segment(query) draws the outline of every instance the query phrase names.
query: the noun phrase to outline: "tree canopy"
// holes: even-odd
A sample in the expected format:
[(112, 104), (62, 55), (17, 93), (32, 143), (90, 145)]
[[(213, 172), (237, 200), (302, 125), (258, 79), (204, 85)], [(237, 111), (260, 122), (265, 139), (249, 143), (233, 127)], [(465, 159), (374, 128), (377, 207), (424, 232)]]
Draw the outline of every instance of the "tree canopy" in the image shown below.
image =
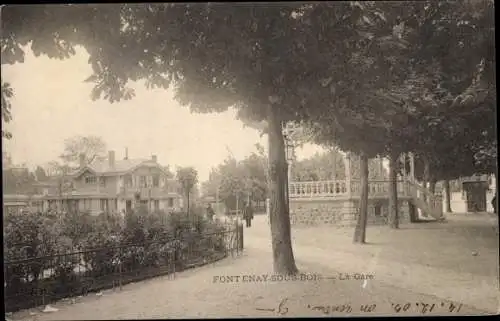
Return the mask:
[(211, 170), (208, 181), (203, 183), (204, 194), (207, 196), (216, 197), (218, 196), (220, 201), (223, 201), (228, 208), (236, 208), (236, 200), (238, 197), (240, 204), (248, 200), (260, 202), (266, 200), (268, 191), (266, 171), (267, 158), (256, 153), (252, 153), (241, 161), (237, 161), (233, 158), (228, 158), (221, 164)]

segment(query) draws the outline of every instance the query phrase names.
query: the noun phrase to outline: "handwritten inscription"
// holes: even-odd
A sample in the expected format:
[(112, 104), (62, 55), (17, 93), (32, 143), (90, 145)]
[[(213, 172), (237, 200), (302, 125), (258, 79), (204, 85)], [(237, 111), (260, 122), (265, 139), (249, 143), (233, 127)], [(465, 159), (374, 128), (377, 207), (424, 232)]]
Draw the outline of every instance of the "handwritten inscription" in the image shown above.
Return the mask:
[(408, 302), (403, 304), (398, 304), (392, 303), (391, 305), (393, 309), (396, 313), (411, 311), (423, 314), (430, 313), (437, 309), (443, 310), (452, 313), (458, 313), (462, 307), (462, 304), (456, 304), (452, 302), (444, 303), (446, 302), (434, 303), (428, 303), (420, 302), (412, 303)]
[(344, 304), (340, 305), (321, 305), (315, 306), (307, 305), (307, 308), (314, 310), (319, 311), (326, 315), (336, 312), (342, 313), (343, 312), (348, 313), (352, 313), (353, 310), (351, 305), (349, 304)]
[[(432, 312), (440, 312), (459, 313), (463, 305), (451, 302), (428, 303), (422, 302), (405, 303), (391, 303), (390, 306), (394, 313), (410, 312), (416, 314), (424, 314)], [(313, 311), (318, 311), (325, 315), (329, 315), (335, 313), (376, 313), (378, 308), (382, 308), (381, 310), (385, 312), (387, 311), (387, 306), (379, 306), (376, 304), (368, 304), (354, 305), (347, 303), (349, 304), (319, 305), (312, 305), (308, 304), (307, 308)], [(289, 311), (289, 309), (286, 305), (288, 301), (288, 298), (284, 298), (279, 303), (277, 307), (273, 308), (257, 308), (255, 310), (271, 312), (281, 315), (286, 315)]]
[(288, 300), (288, 298), (283, 298), (285, 299), (281, 300), (277, 308), (256, 308), (256, 310), (263, 311), (273, 312), (278, 314), (281, 315), (285, 315), (288, 313), (288, 309), (286, 306), (286, 304)]

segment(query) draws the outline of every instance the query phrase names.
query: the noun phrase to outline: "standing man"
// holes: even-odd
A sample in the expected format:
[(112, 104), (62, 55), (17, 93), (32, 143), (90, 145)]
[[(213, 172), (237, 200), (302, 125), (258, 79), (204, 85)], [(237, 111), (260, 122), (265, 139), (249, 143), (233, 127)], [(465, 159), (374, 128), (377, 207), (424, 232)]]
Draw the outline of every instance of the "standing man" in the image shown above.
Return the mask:
[(207, 207), (206, 212), (208, 220), (211, 220), (212, 221), (215, 214), (215, 213), (212, 207), (211, 206), (210, 202)]
[(253, 207), (252, 209), (250, 202), (245, 208), (243, 216), (246, 222), (246, 226), (247, 228), (251, 227), (251, 220), (252, 220), (254, 216)]

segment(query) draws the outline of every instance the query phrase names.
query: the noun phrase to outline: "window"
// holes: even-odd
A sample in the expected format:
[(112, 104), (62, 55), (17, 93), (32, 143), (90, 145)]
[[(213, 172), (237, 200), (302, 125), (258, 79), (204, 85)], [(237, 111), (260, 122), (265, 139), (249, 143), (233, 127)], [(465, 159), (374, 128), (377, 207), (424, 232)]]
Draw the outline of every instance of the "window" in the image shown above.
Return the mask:
[(43, 209), (43, 202), (41, 201), (32, 201), (32, 205), (31, 203), (32, 208), (33, 208), (38, 211), (42, 211)]
[(374, 212), (375, 216), (379, 217), (379, 215), (380, 217), (382, 213), (381, 208), (381, 204), (376, 204), (374, 207)]
[(90, 210), (91, 208), (91, 199), (86, 199), (82, 200), (84, 201), (84, 210)]
[(124, 183), (126, 187), (131, 187), (133, 186), (133, 182), (132, 177), (131, 175), (125, 175), (124, 178)]
[(174, 199), (172, 198), (168, 198), (168, 207), (173, 207), (174, 205)]
[(96, 184), (97, 178), (94, 176), (88, 176), (86, 177), (85, 178), (85, 183), (88, 184)]
[(159, 175), (153, 175), (152, 178), (152, 186), (155, 187), (159, 187), (160, 178)]
[(139, 179), (139, 187), (147, 187), (146, 182), (146, 176), (140, 176)]
[(104, 187), (106, 186), (106, 182), (105, 177), (99, 177), (99, 182), (100, 186)]
[(107, 200), (105, 199), (100, 199), (100, 210), (103, 211), (107, 211)]
[(154, 200), (154, 209), (155, 211), (159, 211), (159, 200)]

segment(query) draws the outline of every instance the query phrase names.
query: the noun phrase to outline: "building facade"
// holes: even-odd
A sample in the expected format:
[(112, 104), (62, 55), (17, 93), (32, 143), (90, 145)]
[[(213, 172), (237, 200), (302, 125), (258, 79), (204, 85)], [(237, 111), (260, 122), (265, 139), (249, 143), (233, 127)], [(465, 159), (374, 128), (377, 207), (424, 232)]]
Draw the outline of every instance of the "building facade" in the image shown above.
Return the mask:
[[(66, 176), (57, 178), (47, 182), (36, 184), (34, 193), (25, 200), (27, 206), (37, 210), (48, 211), (46, 210), (85, 212), (95, 215), (107, 212), (123, 213), (139, 205), (145, 206), (151, 211), (176, 211), (183, 207), (182, 201), (177, 182), (169, 177), (169, 175), (158, 162), (155, 155), (150, 159), (130, 159), (116, 160), (114, 151), (109, 151), (108, 159), (86, 164), (83, 157), (80, 157), (80, 164), (79, 168)], [(4, 194), (4, 200), (10, 197)], [(8, 205), (4, 201), (4, 206)]]

